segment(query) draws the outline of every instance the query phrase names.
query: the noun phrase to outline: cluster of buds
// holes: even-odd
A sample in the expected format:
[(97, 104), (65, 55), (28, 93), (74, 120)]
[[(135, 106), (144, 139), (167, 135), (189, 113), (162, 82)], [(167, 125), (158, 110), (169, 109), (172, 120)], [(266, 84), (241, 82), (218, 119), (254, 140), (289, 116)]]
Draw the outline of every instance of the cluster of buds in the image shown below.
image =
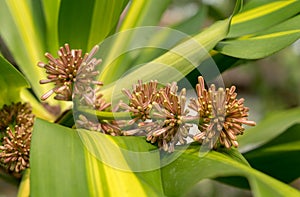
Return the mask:
[(0, 149), (0, 166), (10, 173), (19, 178), (22, 171), (29, 167), (29, 160), (30, 146), (32, 131), (34, 120), (34, 116), (31, 111), (31, 106), (27, 103), (23, 104), (19, 102), (20, 103), (13, 103), (10, 105), (4, 105), (0, 112)]
[[(77, 127), (97, 131), (114, 136), (121, 135), (141, 135), (146, 136), (147, 141), (158, 145), (159, 148), (172, 153), (176, 144), (186, 144), (188, 137), (197, 142), (209, 144), (209, 148), (217, 148), (219, 145), (227, 148), (238, 147), (237, 136), (244, 133), (243, 125), (255, 126), (255, 122), (247, 120), (249, 108), (244, 107), (244, 99), (237, 99), (237, 94), (234, 86), (226, 89), (220, 88), (217, 89), (213, 84), (206, 90), (203, 76), (198, 78), (199, 83), (196, 86), (197, 98), (192, 98), (188, 104), (186, 102), (186, 89), (179, 91), (176, 82), (165, 86), (159, 85), (157, 81), (151, 81), (144, 84), (140, 79), (137, 84), (133, 85), (133, 91), (123, 89), (123, 93), (129, 100), (128, 104), (121, 101), (115, 109), (111, 109), (111, 104), (105, 102), (98, 90), (102, 83), (93, 79), (99, 74), (95, 67), (102, 61), (93, 57), (99, 48), (96, 46), (88, 53), (83, 56), (81, 50), (71, 50), (68, 44), (65, 44), (65, 48), (61, 47), (58, 53), (59, 58), (54, 58), (51, 54), (47, 53), (45, 55), (49, 60), (48, 64), (42, 63), (37, 64), (41, 67), (45, 68), (48, 75), (48, 79), (40, 81), (40, 84), (54, 82), (56, 86), (41, 97), (43, 101), (55, 92), (55, 99), (73, 101), (94, 110), (111, 113), (123, 111), (130, 113), (132, 119), (128, 120), (116, 120), (94, 117), (89, 117), (84, 114), (79, 114), (76, 121)], [(191, 134), (190, 130), (193, 125), (197, 125), (199, 132), (195, 134)], [(189, 115), (189, 111), (187, 107), (195, 111), (198, 115)]]
[(201, 119), (198, 125), (198, 127), (201, 132), (193, 137), (197, 141), (204, 143), (209, 143), (209, 148), (216, 148), (217, 144), (219, 143), (229, 149), (231, 146), (238, 147), (237, 136), (243, 134), (244, 129), (243, 124), (251, 126), (255, 126), (255, 122), (247, 120), (249, 108), (245, 107), (243, 98), (237, 100), (237, 95), (235, 86), (226, 89), (220, 88), (217, 91), (214, 83), (206, 90), (203, 77), (198, 77), (198, 84), (196, 85), (196, 89), (198, 97), (197, 99), (191, 99), (189, 106), (192, 109), (198, 112), (198, 114)]
[[(183, 88), (178, 95), (178, 88), (175, 82), (169, 84), (165, 87), (158, 89), (156, 80), (143, 84), (140, 80), (138, 84), (133, 86), (133, 91), (123, 90), (124, 94), (129, 98), (129, 105), (121, 102), (120, 107), (132, 113), (133, 119), (128, 122), (130, 124), (136, 123), (136, 127), (127, 131), (122, 131), (126, 135), (144, 134), (148, 137), (146, 139), (152, 143), (157, 143), (158, 147), (166, 151), (170, 152), (174, 151), (175, 144), (184, 144), (187, 142), (186, 138), (189, 137), (201, 143), (208, 143), (209, 148), (216, 148), (220, 145), (227, 148), (238, 147), (237, 136), (244, 133), (243, 124), (251, 126), (255, 126), (255, 122), (247, 120), (249, 108), (244, 107), (244, 99), (237, 99), (237, 93), (235, 93), (235, 86), (225, 89), (221, 88), (217, 89), (213, 83), (207, 90), (205, 87), (204, 79), (200, 76), (198, 79), (199, 83), (196, 85), (196, 89), (198, 98), (191, 98), (188, 107), (198, 113), (195, 116), (189, 115), (189, 111), (186, 107), (186, 92)], [(196, 135), (189, 132), (193, 124), (197, 124), (199, 131)]]
[(41, 97), (42, 100), (45, 100), (55, 93), (56, 94), (55, 99), (60, 100), (71, 101), (76, 96), (82, 99), (82, 101), (90, 104), (92, 102), (91, 99), (95, 97), (95, 92), (92, 87), (92, 85), (97, 85), (99, 86), (104, 85), (100, 82), (93, 79), (100, 73), (96, 70), (96, 66), (101, 63), (102, 60), (100, 59), (93, 58), (99, 47), (98, 44), (93, 48), (89, 54), (87, 52), (82, 58), (82, 50), (78, 49), (73, 49), (71, 50), (69, 45), (65, 43), (65, 46), (60, 48), (58, 54), (59, 58), (54, 58), (50, 53), (46, 53), (45, 57), (49, 60), (48, 63), (39, 62), (38, 65), (42, 68), (46, 69), (46, 73), (48, 74), (47, 79), (41, 80), (40, 81), (41, 84), (52, 83), (56, 84), (54, 88), (50, 90)]
[(141, 80), (135, 85), (133, 87), (133, 92), (124, 89), (123, 92), (129, 99), (129, 106), (121, 101), (120, 107), (132, 113), (134, 118), (128, 122), (131, 124), (136, 123), (135, 128), (122, 132), (126, 135), (141, 134), (147, 135), (146, 139), (152, 143), (156, 143), (160, 149), (170, 152), (174, 152), (174, 147), (177, 143), (184, 144), (187, 142), (186, 138), (191, 136), (188, 131), (192, 125), (188, 122), (192, 120), (197, 120), (199, 117), (192, 116), (188, 116), (189, 111), (185, 109), (186, 97), (186, 90), (182, 89), (180, 93), (177, 95), (178, 87), (176, 83), (168, 84), (164, 87), (158, 88), (157, 81), (152, 81), (143, 84)]
[[(48, 74), (47, 79), (40, 80), (40, 84), (50, 83), (54, 83), (55, 87), (43, 95), (40, 99), (45, 100), (53, 94), (56, 94), (54, 98), (58, 100), (70, 101), (73, 100), (77, 106), (87, 106), (99, 111), (104, 111), (110, 109), (110, 103), (106, 103), (102, 97), (103, 95), (99, 93), (99, 87), (103, 85), (103, 83), (94, 79), (100, 73), (96, 68), (101, 62), (102, 60), (93, 57), (99, 49), (98, 45), (94, 46), (90, 52), (82, 56), (82, 50), (78, 49), (70, 49), (70, 45), (66, 44), (58, 50), (58, 58), (54, 58), (49, 52), (45, 54), (46, 58), (49, 60), (47, 64), (42, 62), (37, 63), (39, 67), (46, 69), (46, 73)], [(120, 135), (120, 128), (116, 127), (115, 121), (102, 121), (100, 124), (98, 120), (92, 120), (86, 117), (82, 114), (78, 114), (77, 127), (81, 128), (103, 132), (103, 133), (113, 135)]]

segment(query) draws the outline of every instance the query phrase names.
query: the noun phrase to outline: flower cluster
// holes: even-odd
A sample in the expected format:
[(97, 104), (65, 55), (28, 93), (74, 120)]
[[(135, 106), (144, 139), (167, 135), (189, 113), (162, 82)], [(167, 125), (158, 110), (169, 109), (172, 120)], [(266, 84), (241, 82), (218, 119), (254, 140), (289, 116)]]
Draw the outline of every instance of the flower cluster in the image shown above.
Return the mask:
[(225, 89), (221, 88), (217, 89), (213, 83), (208, 90), (205, 87), (204, 80), (201, 76), (197, 78), (199, 82), (196, 86), (196, 89), (198, 97), (197, 99), (191, 99), (189, 106), (193, 110), (197, 111), (201, 120), (198, 126), (201, 133), (195, 135), (194, 138), (196, 141), (209, 143), (210, 148), (216, 147), (218, 142), (227, 148), (230, 148), (231, 146), (238, 147), (237, 136), (243, 134), (244, 128), (241, 126), (244, 124), (251, 126), (255, 126), (255, 122), (247, 120), (249, 108), (244, 107), (244, 98), (237, 99), (237, 95), (235, 86)]
[(31, 106), (27, 103), (23, 104), (19, 102), (19, 103), (9, 105), (4, 105), (0, 112), (0, 131), (1, 135), (0, 142), (0, 163), (3, 168), (17, 177), (20, 177), (20, 173), (24, 170), (29, 167), (29, 157), (31, 137), (33, 124), (34, 120), (34, 116), (31, 111)]
[(40, 81), (41, 84), (52, 83), (56, 84), (54, 88), (50, 90), (41, 97), (42, 100), (45, 100), (55, 93), (56, 94), (55, 99), (69, 101), (74, 99), (74, 95), (78, 95), (78, 97), (82, 98), (85, 102), (89, 103), (90, 101), (91, 95), (94, 96), (94, 91), (90, 85), (97, 85), (101, 86), (102, 83), (93, 79), (100, 73), (95, 70), (96, 66), (101, 63), (101, 59), (93, 58), (99, 47), (97, 45), (93, 48), (89, 54), (87, 52), (82, 58), (82, 50), (78, 49), (73, 49), (71, 50), (69, 45), (65, 43), (64, 47), (59, 48), (58, 54), (59, 58), (55, 58), (49, 53), (44, 54), (48, 60), (49, 60), (47, 64), (39, 61), (38, 65), (42, 68), (46, 69), (46, 73), (48, 74), (47, 79), (41, 80)]
[(123, 90), (124, 94), (129, 98), (129, 106), (121, 102), (120, 107), (130, 112), (131, 112), (134, 118), (128, 122), (130, 124), (137, 123), (136, 128), (123, 132), (127, 135), (131, 135), (137, 133), (147, 135), (147, 141), (153, 143), (157, 143), (158, 147), (169, 152), (174, 152), (174, 147), (177, 143), (184, 144), (186, 143), (186, 139), (189, 135), (188, 131), (192, 124), (186, 123), (190, 120), (197, 119), (197, 117), (191, 116), (186, 116), (189, 112), (185, 109), (186, 97), (186, 90), (182, 89), (180, 93), (177, 95), (178, 87), (175, 82), (159, 89), (157, 87), (157, 81), (151, 81), (148, 83), (143, 84), (140, 80), (138, 84), (134, 85), (132, 94), (129, 90)]
[[(64, 47), (61, 47), (58, 52), (58, 58), (54, 58), (51, 54), (47, 53), (45, 55), (49, 60), (47, 64), (40, 62), (37, 65), (45, 69), (48, 75), (47, 79), (40, 80), (40, 84), (50, 83), (54, 83), (55, 87), (43, 95), (40, 99), (45, 100), (55, 93), (56, 94), (55, 99), (68, 101), (73, 100), (78, 105), (91, 107), (96, 110), (101, 111), (109, 109), (111, 103), (106, 103), (99, 91), (98, 87), (103, 85), (103, 83), (94, 79), (100, 72), (96, 70), (96, 66), (101, 63), (102, 59), (97, 59), (93, 57), (100, 47), (97, 45), (88, 53), (82, 56), (82, 50), (78, 49), (73, 49), (71, 50), (69, 45), (65, 43)], [(120, 135), (120, 129), (116, 126), (115, 121), (109, 121), (103, 120), (100, 125), (99, 120), (90, 120), (82, 114), (80, 114), (77, 121), (79, 128), (83, 128), (98, 131), (112, 135)]]
[[(229, 149), (231, 146), (238, 147), (237, 136), (244, 132), (243, 124), (251, 126), (255, 126), (255, 122), (247, 120), (249, 108), (244, 107), (244, 99), (237, 99), (237, 94), (234, 86), (226, 89), (220, 88), (216, 89), (215, 85), (211, 85), (210, 88), (206, 89), (203, 77), (198, 78), (199, 83), (196, 85), (196, 89), (198, 98), (192, 98), (187, 106), (198, 113), (196, 116), (189, 115), (189, 111), (185, 108), (186, 102), (186, 92), (183, 88), (178, 95), (178, 88), (175, 82), (159, 89), (157, 87), (157, 81), (152, 81), (144, 84), (140, 81), (133, 87), (133, 91), (123, 90), (123, 92), (129, 99), (129, 105), (121, 102), (120, 107), (132, 113), (133, 119), (127, 122), (130, 126), (136, 123), (135, 127), (129, 130), (122, 131), (124, 135), (143, 135), (147, 136), (147, 142), (156, 143), (162, 149), (169, 152), (174, 151), (175, 144), (185, 144), (187, 136), (192, 138), (192, 139), (201, 143), (208, 143), (210, 148), (216, 148), (219, 144)], [(190, 134), (190, 128), (197, 123), (199, 131), (197, 134)]]
[[(111, 104), (106, 102), (103, 98), (103, 95), (99, 93), (99, 86), (104, 85), (100, 82), (93, 79), (99, 74), (95, 67), (102, 61), (93, 57), (99, 48), (95, 46), (90, 53), (83, 56), (81, 50), (71, 50), (68, 43), (58, 51), (59, 58), (54, 58), (49, 52), (45, 55), (49, 60), (48, 64), (42, 63), (37, 64), (41, 67), (45, 68), (48, 75), (48, 79), (39, 81), (43, 84), (53, 82), (55, 83), (55, 87), (42, 96), (43, 101), (55, 92), (55, 98), (61, 100), (71, 100), (87, 109), (98, 111), (98, 115), (93, 115), (86, 113), (78, 113), (76, 119), (77, 127), (96, 131), (115, 136), (120, 135), (139, 135), (146, 136), (147, 141), (158, 145), (159, 148), (169, 152), (173, 152), (176, 144), (186, 144), (188, 137), (203, 144), (208, 144), (210, 148), (216, 148), (219, 146), (223, 146), (227, 148), (238, 147), (237, 136), (244, 133), (243, 125), (255, 126), (255, 122), (247, 120), (249, 108), (244, 107), (244, 99), (237, 99), (236, 88), (233, 86), (225, 89), (217, 87), (213, 85), (206, 89), (203, 77), (198, 77), (198, 83), (196, 86), (197, 98), (191, 98), (189, 103), (186, 102), (186, 89), (179, 90), (176, 82), (165, 85), (158, 84), (155, 80), (144, 83), (140, 80), (133, 87), (132, 91), (125, 89), (121, 90), (128, 99), (128, 103), (121, 101), (115, 109), (111, 109)], [(130, 114), (130, 119), (123, 117), (117, 120), (113, 119), (111, 114), (115, 112), (118, 113), (123, 111)], [(198, 126), (198, 133), (192, 135), (190, 131), (194, 124)], [(189, 112), (188, 107), (198, 114), (189, 116)]]

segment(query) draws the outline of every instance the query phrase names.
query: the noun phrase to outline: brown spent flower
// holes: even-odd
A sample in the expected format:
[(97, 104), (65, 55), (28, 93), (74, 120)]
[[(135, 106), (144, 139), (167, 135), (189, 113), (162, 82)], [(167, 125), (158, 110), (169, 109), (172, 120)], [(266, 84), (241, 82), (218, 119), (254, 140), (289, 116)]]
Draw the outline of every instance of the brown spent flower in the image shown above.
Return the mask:
[(82, 98), (85, 93), (90, 91), (89, 87), (93, 84), (96, 85), (102, 85), (102, 83), (94, 80), (93, 78), (98, 75), (98, 71), (95, 71), (95, 67), (102, 61), (92, 57), (97, 51), (99, 47), (97, 45), (91, 50), (90, 54), (86, 53), (82, 58), (82, 50), (78, 49), (73, 49), (71, 50), (69, 45), (65, 43), (64, 47), (59, 48), (58, 54), (59, 58), (55, 58), (49, 53), (44, 54), (48, 60), (49, 60), (47, 64), (42, 62), (37, 63), (41, 68), (45, 68), (48, 75), (46, 79), (40, 81), (41, 84), (54, 83), (55, 87), (44, 94), (40, 99), (45, 100), (55, 93), (56, 94), (55, 99), (68, 101), (72, 100), (73, 87), (76, 94), (80, 94)]
[(198, 127), (201, 132), (194, 136), (194, 140), (198, 141), (202, 143), (209, 143), (209, 148), (216, 148), (218, 142), (227, 148), (230, 148), (231, 146), (238, 147), (237, 136), (243, 133), (244, 129), (243, 124), (251, 126), (255, 126), (256, 122), (247, 120), (249, 108), (244, 107), (244, 98), (236, 99), (237, 95), (235, 86), (230, 87), (225, 90), (222, 88), (216, 89), (215, 85), (212, 84), (208, 90), (205, 88), (203, 76), (198, 78), (199, 83), (196, 86), (196, 90), (198, 95), (198, 99), (191, 99), (189, 106), (192, 109), (198, 112), (200, 119), (201, 119)]
[(0, 133), (2, 134), (0, 138), (0, 166), (4, 167), (8, 172), (19, 178), (22, 171), (29, 167), (29, 157), (31, 137), (32, 127), (33, 129), (34, 116), (31, 110), (31, 106), (27, 103), (23, 104), (19, 102), (18, 103), (9, 105), (4, 105), (0, 112)]

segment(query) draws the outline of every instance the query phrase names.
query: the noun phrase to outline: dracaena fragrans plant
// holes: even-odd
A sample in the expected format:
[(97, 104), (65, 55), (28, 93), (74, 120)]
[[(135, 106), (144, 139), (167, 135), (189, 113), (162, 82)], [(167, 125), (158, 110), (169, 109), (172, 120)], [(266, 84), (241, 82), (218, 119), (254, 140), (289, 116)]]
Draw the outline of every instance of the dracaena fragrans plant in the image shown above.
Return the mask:
[[(222, 9), (216, 18), (216, 7), (207, 1), (189, 1), (129, 0), (97, 0), (84, 2), (67, 0), (53, 1), (12, 1), (0, 1), (0, 96), (0, 178), (19, 186), (19, 196), (207, 196), (213, 182), (203, 183), (204, 178), (247, 190), (240, 195), (267, 196), (299, 196), (299, 192), (288, 184), (300, 177), (299, 164), (299, 123), (300, 112), (299, 108), (273, 113), (260, 121), (257, 116), (257, 105), (240, 93), (248, 89), (235, 85), (225, 86), (220, 72), (241, 64), (246, 61), (264, 58), (290, 45), (299, 38), (300, 1), (268, 1), (250, 0), (244, 5), (242, 0), (224, 2), (231, 4), (234, 9), (230, 15)], [(187, 9), (191, 7), (197, 8), (196, 14), (181, 23), (167, 26), (162, 18), (168, 16), (172, 6)], [(227, 190), (220, 193), (230, 195)], [(3, 189), (0, 183), (0, 197)], [(191, 187), (200, 181), (196, 188)]]

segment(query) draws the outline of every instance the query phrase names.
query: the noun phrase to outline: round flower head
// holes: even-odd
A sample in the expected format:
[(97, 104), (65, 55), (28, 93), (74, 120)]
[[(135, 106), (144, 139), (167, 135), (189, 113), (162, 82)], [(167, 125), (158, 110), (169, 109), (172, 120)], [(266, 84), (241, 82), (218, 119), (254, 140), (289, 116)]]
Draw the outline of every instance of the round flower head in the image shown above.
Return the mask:
[(24, 170), (29, 167), (29, 154), (30, 150), (31, 134), (34, 120), (34, 116), (31, 112), (31, 106), (27, 103), (23, 104), (19, 102), (20, 103), (9, 105), (4, 105), (0, 112), (0, 149), (0, 164), (3, 168), (17, 177), (20, 177), (20, 173)]
[(0, 133), (1, 131), (5, 132), (7, 128), (14, 124), (17, 125), (21, 126), (21, 125), (26, 128), (30, 128), (33, 126), (34, 116), (31, 110), (32, 110), (30, 105), (28, 104), (30, 103), (23, 103), (19, 102), (17, 103), (13, 103), (10, 105), (4, 105), (2, 109), (0, 111)]
[(160, 98), (159, 102), (153, 102), (154, 110), (152, 117), (152, 119), (157, 120), (154, 122), (146, 123), (143, 125), (146, 129), (148, 133), (147, 136), (147, 141), (150, 141), (152, 143), (157, 143), (160, 148), (166, 151), (170, 152), (174, 152), (174, 147), (177, 143), (184, 144), (186, 143), (186, 139), (189, 135), (189, 130), (192, 125), (186, 122), (196, 118), (191, 116), (186, 115), (190, 112), (185, 109), (186, 97), (186, 90), (183, 88), (178, 96), (177, 92), (178, 88), (175, 82), (168, 85), (164, 88), (159, 91)]
[(243, 124), (254, 126), (255, 122), (247, 120), (249, 108), (244, 107), (244, 99), (237, 99), (237, 93), (235, 93), (235, 85), (230, 88), (223, 89), (223, 88), (216, 89), (215, 85), (213, 83), (207, 91), (206, 87), (205, 89), (204, 80), (201, 76), (197, 78), (199, 82), (196, 86), (196, 90), (198, 95), (198, 99), (191, 99), (189, 106), (192, 109), (198, 112), (200, 119), (198, 127), (201, 132), (193, 137), (197, 141), (204, 143), (209, 143), (209, 148), (216, 148), (218, 142), (227, 148), (230, 148), (231, 146), (238, 147), (237, 135), (243, 134), (244, 129)]
[(133, 89), (132, 94), (129, 90), (123, 89), (123, 93), (129, 98), (129, 105), (126, 104), (122, 102), (119, 103), (120, 107), (131, 112), (134, 119), (130, 120), (128, 124), (132, 124), (138, 120), (140, 120), (144, 121), (148, 119), (150, 119), (150, 110), (151, 112), (153, 102), (158, 101), (156, 100), (160, 97), (159, 96), (157, 88), (157, 81), (151, 81), (148, 83), (144, 83), (144, 85), (140, 79), (137, 84), (133, 85)]
[(82, 58), (82, 50), (78, 49), (73, 49), (71, 50), (69, 45), (65, 43), (64, 47), (59, 48), (58, 54), (59, 58), (54, 58), (50, 53), (46, 53), (45, 56), (49, 60), (47, 64), (39, 61), (38, 66), (46, 69), (46, 73), (48, 74), (47, 79), (41, 80), (40, 81), (41, 84), (50, 83), (54, 82), (55, 87), (44, 94), (40, 99), (45, 100), (55, 93), (56, 95), (54, 98), (58, 100), (64, 100), (68, 101), (72, 100), (73, 92), (73, 87), (75, 92), (81, 95), (88, 91), (91, 84), (102, 85), (102, 83), (97, 81), (93, 79), (98, 73), (95, 69), (96, 65), (102, 61), (91, 57), (97, 52), (98, 48), (97, 44), (91, 51), (90, 54), (86, 53)]
[(4, 166), (8, 171), (13, 173), (15, 176), (19, 176), (19, 173), (27, 168), (29, 168), (29, 154), (30, 150), (31, 134), (31, 130), (22, 126), (17, 126), (17, 124), (13, 130), (9, 127), (8, 127), (6, 132), (7, 136), (3, 137), (2, 146), (0, 146), (0, 155), (2, 166)]

